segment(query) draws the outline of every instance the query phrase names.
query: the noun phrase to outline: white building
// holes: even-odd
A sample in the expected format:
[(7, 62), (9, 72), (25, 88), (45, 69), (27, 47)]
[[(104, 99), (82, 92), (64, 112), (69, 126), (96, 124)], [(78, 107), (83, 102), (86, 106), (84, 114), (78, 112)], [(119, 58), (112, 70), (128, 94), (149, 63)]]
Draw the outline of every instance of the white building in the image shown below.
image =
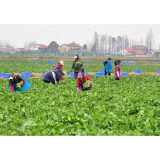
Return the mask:
[(121, 50), (117, 53), (119, 54), (124, 55), (134, 54), (138, 53), (138, 50), (130, 48), (126, 48)]
[(42, 51), (47, 48), (49, 47), (43, 44), (37, 44), (30, 47), (31, 52), (32, 51)]

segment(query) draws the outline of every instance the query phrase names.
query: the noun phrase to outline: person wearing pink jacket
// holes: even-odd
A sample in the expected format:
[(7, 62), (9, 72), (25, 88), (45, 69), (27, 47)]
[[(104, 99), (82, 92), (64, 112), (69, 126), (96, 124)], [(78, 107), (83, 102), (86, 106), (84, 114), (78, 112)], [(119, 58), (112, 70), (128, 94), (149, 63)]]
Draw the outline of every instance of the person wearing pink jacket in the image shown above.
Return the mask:
[[(54, 70), (58, 70), (59, 74), (60, 73), (63, 71), (64, 62), (62, 61), (59, 62), (55, 65)], [(60, 81), (64, 80), (64, 79), (61, 74), (60, 75)]]
[(115, 63), (115, 69), (114, 76), (116, 80), (120, 80), (121, 78), (120, 64), (122, 62), (120, 60), (116, 60)]

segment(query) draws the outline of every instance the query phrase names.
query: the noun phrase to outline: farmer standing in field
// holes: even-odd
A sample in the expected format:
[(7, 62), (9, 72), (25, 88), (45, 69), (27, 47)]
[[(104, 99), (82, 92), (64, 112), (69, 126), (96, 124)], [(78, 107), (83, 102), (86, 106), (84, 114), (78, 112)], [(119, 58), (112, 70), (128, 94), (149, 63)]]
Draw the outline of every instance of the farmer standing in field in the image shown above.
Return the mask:
[(115, 69), (114, 76), (116, 80), (120, 80), (121, 78), (120, 65), (121, 61), (120, 60), (116, 60), (115, 63)]
[[(107, 60), (103, 62), (103, 63), (105, 69), (105, 66), (108, 62), (108, 60)], [(105, 70), (105, 76), (106, 74), (106, 68)]]
[(92, 86), (92, 80), (89, 76), (85, 75), (84, 75), (80, 72), (78, 73), (77, 86), (77, 91), (82, 91), (80, 90), (84, 91), (87, 90), (91, 90)]
[(74, 78), (77, 79), (77, 76), (79, 72), (82, 72), (84, 75), (84, 70), (82, 66), (83, 66), (83, 62), (81, 61), (80, 60), (79, 56), (77, 55), (73, 58), (75, 58), (75, 61), (73, 61), (73, 66), (72, 64), (71, 73), (74, 68)]
[(9, 86), (8, 91), (14, 92), (21, 91), (22, 92), (26, 90), (31, 87), (31, 85), (29, 81), (25, 78), (22, 76), (17, 74), (11, 73), (9, 76)]
[(106, 65), (105, 66), (105, 75), (109, 74), (107, 75), (111, 76), (112, 63), (112, 59), (110, 58), (108, 58), (108, 61)]
[(43, 81), (46, 83), (51, 83), (53, 85), (57, 84), (56, 83), (56, 81), (59, 86), (60, 82), (59, 84), (60, 78), (60, 72), (59, 74), (58, 70), (51, 70), (53, 71), (48, 71), (45, 75)]
[[(58, 70), (59, 74), (60, 73), (64, 72), (63, 71), (64, 62), (62, 61), (59, 62), (55, 65), (54, 70)], [(63, 80), (64, 80), (64, 79), (61, 74), (60, 75), (60, 81)]]

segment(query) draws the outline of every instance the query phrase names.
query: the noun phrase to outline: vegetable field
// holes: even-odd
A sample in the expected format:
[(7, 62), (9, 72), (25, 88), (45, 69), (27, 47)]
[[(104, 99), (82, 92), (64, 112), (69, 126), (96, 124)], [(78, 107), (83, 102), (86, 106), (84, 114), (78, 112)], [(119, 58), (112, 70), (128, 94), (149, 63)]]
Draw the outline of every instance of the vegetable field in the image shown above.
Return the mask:
[[(65, 77), (61, 84), (62, 85), (52, 86), (53, 85), (43, 83), (42, 78), (34, 79), (27, 79), (31, 82), (32, 87), (24, 92), (16, 92), (14, 93), (8, 92), (8, 79), (0, 79), (0, 135), (13, 135), (17, 136), (30, 135), (46, 135), (51, 136), (56, 135), (84, 136), (88, 135), (99, 136), (103, 136), (110, 135), (108, 136), (124, 135), (129, 136), (134, 135), (138, 136), (153, 135), (160, 135), (160, 76), (134, 76), (122, 77), (121, 81), (117, 81), (112, 77), (103, 77), (90, 76), (93, 80), (93, 85), (92, 90), (81, 92), (77, 92), (76, 81), (74, 78)], [(40, 60), (38, 65), (33, 64), (37, 61), (13, 60), (0, 60), (0, 73), (9, 73), (14, 71), (18, 73), (21, 72), (44, 73), (54, 67), (51, 65), (47, 65), (47, 61)], [(156, 72), (157, 69), (160, 69), (159, 65), (150, 65), (138, 64), (135, 66), (121, 66), (123, 71), (132, 72), (134, 68), (141, 69), (147, 72)], [(94, 62), (96, 65), (86, 66), (85, 64), (84, 69), (88, 72), (99, 72), (99, 70), (103, 68), (102, 62)], [(72, 64), (71, 60), (65, 62), (64, 70), (69, 71)]]
[[(19, 73), (23, 72), (36, 73), (44, 73), (54, 68), (54, 65), (48, 65), (47, 60), (25, 60), (7, 59), (0, 59), (0, 73), (9, 73), (14, 72)], [(157, 70), (160, 70), (160, 65), (156, 65), (152, 62), (153, 63), (137, 63), (137, 65), (121, 65), (121, 70), (124, 72), (133, 72), (134, 69), (139, 69), (143, 71), (144, 72), (157, 72)], [(104, 69), (104, 66), (102, 65), (102, 61), (93, 61), (92, 60), (91, 65), (86, 65), (87, 62), (84, 62), (84, 66), (85, 72), (100, 72), (101, 69)], [(68, 72), (70, 72), (72, 65), (73, 62), (71, 61), (64, 61), (65, 64), (63, 68)], [(114, 64), (113, 62), (113, 67), (111, 72), (113, 73), (114, 71)], [(59, 61), (55, 60), (52, 60), (52, 61), (57, 63)], [(36, 62), (38, 62), (38, 65), (35, 65)]]

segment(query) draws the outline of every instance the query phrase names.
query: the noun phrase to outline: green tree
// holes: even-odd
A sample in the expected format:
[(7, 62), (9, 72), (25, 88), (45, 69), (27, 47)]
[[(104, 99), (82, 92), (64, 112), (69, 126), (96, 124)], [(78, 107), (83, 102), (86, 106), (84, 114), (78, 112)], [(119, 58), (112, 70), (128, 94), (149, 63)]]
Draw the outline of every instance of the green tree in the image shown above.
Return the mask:
[(51, 53), (58, 53), (59, 51), (59, 45), (56, 43), (58, 42), (52, 41), (48, 47), (48, 52)]
[(87, 49), (87, 45), (85, 43), (83, 46), (83, 49)]

